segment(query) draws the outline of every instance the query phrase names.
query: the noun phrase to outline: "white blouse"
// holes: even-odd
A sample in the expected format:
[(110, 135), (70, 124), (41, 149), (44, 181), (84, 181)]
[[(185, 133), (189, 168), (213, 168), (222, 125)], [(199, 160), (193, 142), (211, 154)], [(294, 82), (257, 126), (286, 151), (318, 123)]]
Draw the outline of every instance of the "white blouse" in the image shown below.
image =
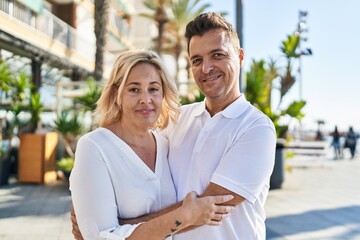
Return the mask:
[(130, 236), (131, 234), (139, 224), (131, 225), (119, 225), (118, 218), (133, 218), (156, 211), (168, 206), (176, 201), (176, 195), (167, 160), (168, 152), (168, 144), (166, 140), (155, 131), (153, 133), (156, 140), (157, 151), (155, 172), (151, 171), (148, 167), (127, 144), (106, 128), (98, 128), (98, 129), (83, 136), (79, 139), (77, 146), (75, 160), (75, 164), (70, 177), (70, 189), (79, 227), (82, 234), (85, 239), (124, 239)]

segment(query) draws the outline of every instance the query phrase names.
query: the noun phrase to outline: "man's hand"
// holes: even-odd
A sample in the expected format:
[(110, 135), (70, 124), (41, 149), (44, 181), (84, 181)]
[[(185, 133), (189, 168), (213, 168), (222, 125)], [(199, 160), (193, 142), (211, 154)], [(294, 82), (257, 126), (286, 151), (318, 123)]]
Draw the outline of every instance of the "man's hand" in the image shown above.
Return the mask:
[(79, 240), (84, 240), (84, 239), (81, 234), (79, 227), (77, 223), (76, 217), (74, 209), (74, 208), (72, 205), (70, 216), (71, 216), (72, 228), (72, 232), (74, 236), (74, 239)]
[(220, 205), (225, 205), (236, 206), (246, 199), (245, 198), (223, 187), (214, 183), (210, 182), (208, 186), (205, 190), (204, 193), (199, 196), (201, 197), (210, 196), (227, 195), (231, 195), (235, 197), (231, 200)]

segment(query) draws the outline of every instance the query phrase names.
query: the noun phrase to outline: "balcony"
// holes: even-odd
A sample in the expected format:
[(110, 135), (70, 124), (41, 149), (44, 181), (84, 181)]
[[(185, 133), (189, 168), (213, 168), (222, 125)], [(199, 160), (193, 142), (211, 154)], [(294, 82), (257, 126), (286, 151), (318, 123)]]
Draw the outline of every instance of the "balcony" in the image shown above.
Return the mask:
[[(0, 36), (0, 48), (4, 43), (7, 48), (14, 52), (19, 51), (18, 47), (23, 47), (28, 44), (46, 52), (53, 56), (58, 57), (63, 62), (68, 60), (70, 64), (83, 68), (89, 71), (93, 71), (95, 51), (95, 43), (88, 40), (93, 38), (87, 38), (81, 35), (73, 28), (45, 9), (42, 10), (41, 14), (38, 14), (14, 0), (0, 0)], [(21, 43), (12, 44), (12, 37)], [(25, 48), (21, 55), (29, 54)]]

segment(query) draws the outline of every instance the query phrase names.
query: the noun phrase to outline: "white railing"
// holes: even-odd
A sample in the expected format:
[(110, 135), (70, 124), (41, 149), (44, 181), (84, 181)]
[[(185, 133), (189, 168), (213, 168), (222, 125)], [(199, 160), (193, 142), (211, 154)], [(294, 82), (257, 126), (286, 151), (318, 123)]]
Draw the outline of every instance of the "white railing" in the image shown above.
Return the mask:
[(50, 12), (45, 9), (44, 8), (41, 14), (37, 14), (16, 1), (12, 0), (0, 0), (0, 11), (4, 12), (15, 19), (19, 20), (29, 26), (29, 28), (35, 29), (45, 34), (51, 38), (61, 43), (66, 46), (66, 47), (75, 51), (79, 54), (89, 59), (94, 60), (95, 52), (95, 43), (89, 41), (78, 34), (76, 30), (54, 15)]

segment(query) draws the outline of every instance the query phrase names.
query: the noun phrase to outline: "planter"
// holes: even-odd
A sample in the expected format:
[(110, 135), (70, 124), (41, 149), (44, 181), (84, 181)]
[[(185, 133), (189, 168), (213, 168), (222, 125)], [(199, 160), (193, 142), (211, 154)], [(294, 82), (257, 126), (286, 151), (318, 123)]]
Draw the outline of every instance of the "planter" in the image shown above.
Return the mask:
[(0, 158), (0, 186), (8, 184), (8, 180), (10, 175), (10, 161), (9, 157), (2, 157), (4, 158)]
[(0, 185), (4, 185), (8, 184), (8, 180), (10, 175), (10, 159), (9, 155), (10, 149), (10, 140), (0, 140), (0, 152), (1, 150), (0, 157)]
[(54, 132), (50, 132), (42, 134), (24, 134), (20, 135), (19, 157), (18, 168), (18, 178), (19, 182), (28, 183), (39, 183), (41, 184), (56, 181), (57, 177), (55, 166), (55, 160), (56, 150), (58, 142), (58, 133)]
[(270, 178), (270, 189), (277, 189), (281, 188), (282, 184), (284, 180), (284, 149), (285, 145), (283, 142), (279, 141), (278, 141), (276, 145), (275, 160), (274, 168), (272, 174)]

